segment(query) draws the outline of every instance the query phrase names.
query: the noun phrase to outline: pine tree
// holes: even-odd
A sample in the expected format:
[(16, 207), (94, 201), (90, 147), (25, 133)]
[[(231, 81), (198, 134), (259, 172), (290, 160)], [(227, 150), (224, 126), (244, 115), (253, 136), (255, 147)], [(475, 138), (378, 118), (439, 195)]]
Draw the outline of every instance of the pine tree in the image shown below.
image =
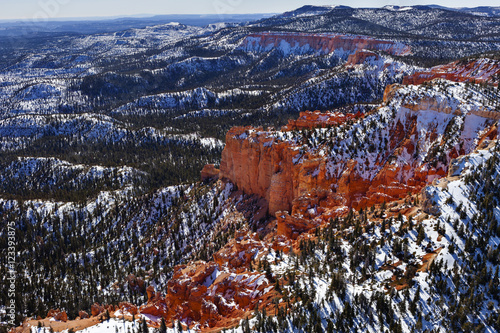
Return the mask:
[(141, 332), (144, 333), (148, 333), (148, 328), (145, 318), (143, 318), (141, 322)]
[(420, 224), (417, 238), (416, 242), (419, 246), (421, 243), (425, 238), (425, 232), (424, 227)]
[(243, 328), (242, 326), (243, 333), (250, 333), (251, 331), (250, 329), (248, 317), (244, 319), (243, 324)]
[(165, 324), (165, 319), (162, 317), (160, 329), (160, 333), (166, 333), (167, 331), (166, 322)]

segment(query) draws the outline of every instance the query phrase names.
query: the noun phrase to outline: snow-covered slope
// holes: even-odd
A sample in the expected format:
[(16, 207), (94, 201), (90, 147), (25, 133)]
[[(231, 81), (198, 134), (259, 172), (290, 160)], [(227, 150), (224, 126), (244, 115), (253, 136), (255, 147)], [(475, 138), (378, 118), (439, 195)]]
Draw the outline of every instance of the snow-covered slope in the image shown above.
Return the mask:
[[(236, 332), (499, 332), (498, 19), (419, 6), (359, 9), (340, 7), (311, 7), (244, 25), (216, 24), (201, 29), (176, 23), (93, 35), (47, 34), (43, 38), (29, 38), (18, 45), (0, 42), (0, 281), (9, 276), (8, 236), (16, 238), (16, 302), (18, 324), (25, 316), (45, 318), (39, 320), (57, 331), (91, 325), (86, 332), (132, 331), (141, 324), (129, 321), (143, 317), (151, 327), (160, 327), (163, 317), (169, 328), (173, 325), (210, 332), (234, 328)], [(0, 284), (0, 320), (4, 319), (10, 301), (7, 283)], [(119, 318), (94, 326), (107, 312)], [(37, 332), (37, 318), (26, 321)], [(484, 53), (461, 61), (458, 57)]]
[[(404, 332), (432, 330), (446, 332), (483, 327), (489, 332), (498, 331), (498, 304), (500, 296), (498, 246), (500, 240), (497, 175), (500, 171), (495, 106), (482, 103), (487, 89), (482, 86), (436, 80), (421, 86), (390, 86), (381, 105), (359, 108), (367, 113), (347, 116), (340, 113), (304, 113), (279, 131), (246, 128), (233, 139), (234, 129), (228, 136), (233, 140), (247, 142), (238, 153), (247, 157), (241, 162), (253, 166), (254, 157), (245, 151), (262, 143), (261, 152), (267, 154), (279, 148), (282, 162), (275, 160), (281, 178), (288, 173), (287, 145), (292, 150), (292, 168), (304, 168), (289, 182), (300, 189), (288, 212), (272, 212), (272, 197), (254, 195), (246, 184), (227, 176), (225, 166), (221, 166), (221, 176), (233, 180), (235, 184), (209, 180), (195, 185), (165, 188), (129, 201), (131, 188), (100, 193), (96, 200), (82, 204), (47, 201), (2, 201), (1, 212), (32, 226), (22, 237), (26, 242), (40, 234), (68, 234), (68, 244), (75, 242), (81, 229), (94, 244), (91, 250), (76, 246), (37, 243), (35, 253), (26, 251), (26, 263), (34, 255), (64, 249), (64, 265), (83, 267), (81, 289), (97, 296), (79, 309), (105, 315), (105, 310), (118, 317), (135, 309), (137, 319), (144, 317), (149, 325), (159, 327), (163, 316), (169, 327), (181, 325), (204, 330), (238, 326), (235, 331), (346, 331), (377, 332), (386, 330)], [(71, 295), (79, 282), (64, 275), (56, 280), (62, 287), (51, 306), (70, 309)], [(250, 181), (262, 186), (263, 176), (247, 172)], [(110, 276), (105, 272), (116, 264), (122, 267)], [(262, 169), (270, 158), (262, 155), (258, 166)], [(87, 332), (100, 332), (102, 325), (88, 328)], [(373, 186), (361, 192), (365, 179)], [(92, 302), (115, 305), (110, 310)], [(21, 269), (38, 272), (35, 268), (22, 264)], [(61, 267), (51, 259), (39, 269), (45, 269), (49, 263)], [(75, 310), (67, 310), (71, 320), (75, 317)], [(79, 321), (70, 321), (59, 325), (76, 325)], [(233, 142), (228, 140), (227, 150), (232, 149)], [(112, 328), (117, 322), (104, 323)]]

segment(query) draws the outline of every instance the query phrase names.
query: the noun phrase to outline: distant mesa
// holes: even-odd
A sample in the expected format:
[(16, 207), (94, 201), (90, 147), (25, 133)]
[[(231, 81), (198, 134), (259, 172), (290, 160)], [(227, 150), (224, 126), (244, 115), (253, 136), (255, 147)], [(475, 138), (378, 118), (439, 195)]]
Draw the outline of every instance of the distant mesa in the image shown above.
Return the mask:
[(286, 53), (302, 53), (315, 52), (319, 54), (330, 54), (336, 51), (336, 50), (350, 54), (362, 49), (376, 51), (383, 51), (393, 55), (402, 56), (411, 54), (411, 48), (403, 43), (377, 39), (371, 37), (350, 35), (319, 33), (321, 34), (298, 33), (264, 32), (264, 33), (249, 34), (242, 42), (241, 47), (247, 51), (265, 52), (277, 47)]

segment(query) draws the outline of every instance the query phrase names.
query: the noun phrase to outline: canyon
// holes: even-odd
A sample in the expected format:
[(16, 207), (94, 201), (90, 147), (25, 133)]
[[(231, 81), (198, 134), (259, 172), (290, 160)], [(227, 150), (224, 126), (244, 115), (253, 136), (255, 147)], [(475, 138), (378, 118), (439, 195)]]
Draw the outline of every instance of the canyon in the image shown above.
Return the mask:
[[(366, 210), (421, 195), (424, 205), (432, 206), (425, 189), (440, 179), (456, 172), (457, 158), (473, 153), (478, 147), (498, 138), (497, 123), (500, 114), (494, 107), (479, 103), (483, 92), (462, 83), (437, 78), (424, 85), (394, 84), (386, 88), (382, 103), (369, 111), (356, 113), (305, 111), (279, 130), (273, 128), (235, 127), (228, 131), (219, 169), (212, 164), (205, 165), (201, 173), (201, 181), (207, 183), (231, 183), (237, 196), (257, 197), (262, 207), (270, 215), (269, 226), (257, 233), (245, 228), (236, 231), (233, 238), (207, 261), (200, 260), (176, 266), (166, 290), (157, 290), (151, 285), (146, 289), (143, 281), (129, 275), (129, 284), (140, 286), (147, 292), (148, 303), (138, 306), (123, 301), (117, 307), (94, 304), (91, 309), (92, 317), (102, 317), (107, 309), (115, 318), (129, 318), (133, 315), (146, 315), (150, 318), (164, 318), (169, 327), (181, 320), (183, 326), (207, 332), (240, 325), (240, 320), (251, 315), (256, 307), (261, 310), (278, 311), (274, 300), (283, 298), (274, 275), (254, 269), (262, 264), (271, 252), (300, 253), (302, 242), (314, 237), (313, 233), (331, 224), (334, 219), (345, 216), (354, 210)], [(47, 314), (56, 320), (67, 321), (66, 317), (57, 310)], [(147, 320), (151, 327), (160, 327), (160, 320)], [(434, 258), (441, 249), (424, 258)], [(265, 215), (259, 214), (255, 221), (264, 219)], [(409, 287), (400, 283), (397, 290)], [(82, 312), (80, 318), (87, 318), (87, 314)], [(394, 212), (415, 211), (407, 209)]]
[[(215, 24), (201, 28), (175, 23), (92, 35), (50, 34), (26, 44), (4, 45), (0, 60), (0, 153), (0, 222), (16, 226), (18, 279), (16, 301), (16, 321), (24, 324), (11, 332), (49, 333), (75, 330), (87, 333), (146, 331), (143, 319), (152, 333), (166, 324), (168, 333), (187, 329), (209, 333), (230, 330), (234, 332), (409, 332), (500, 331), (499, 249), (500, 147), (497, 143), (500, 115), (498, 18), (487, 18), (424, 6), (357, 9), (342, 7), (309, 8), (252, 22)], [(4, 318), (8, 284), (1, 284), (0, 316)], [(0, 229), (0, 243), (7, 243), (6, 227)], [(9, 329), (2, 318), (0, 333)], [(9, 257), (3, 252), (3, 267)]]
[[(308, 212), (311, 208), (327, 219), (344, 214), (351, 208), (358, 210), (403, 198), (409, 193), (418, 193), (434, 180), (446, 175), (449, 162), (458, 156), (472, 152), (476, 147), (476, 141), (481, 140), (483, 131), (491, 139), (496, 138), (496, 130), (490, 130), (500, 113), (493, 110), (484, 110), (479, 107), (470, 108), (465, 100), (457, 107), (436, 90), (436, 94), (429, 94), (417, 86), (392, 85), (387, 87), (381, 108), (369, 114), (346, 115), (333, 112), (303, 112), (297, 120), (292, 120), (279, 131), (266, 131), (261, 128), (237, 127), (228, 132), (220, 168), (220, 178), (229, 180), (246, 193), (259, 195), (267, 200), (270, 214), (277, 217), (285, 214), (312, 219)], [(360, 137), (362, 154), (355, 151), (339, 153)], [(341, 138), (322, 137), (336, 128), (350, 134)], [(365, 132), (375, 120), (381, 127), (376, 131)], [(451, 132), (455, 123), (464, 123), (466, 128)], [(388, 110), (398, 108), (393, 117)], [(382, 115), (385, 123), (379, 123)], [(312, 132), (313, 140), (309, 140)]]

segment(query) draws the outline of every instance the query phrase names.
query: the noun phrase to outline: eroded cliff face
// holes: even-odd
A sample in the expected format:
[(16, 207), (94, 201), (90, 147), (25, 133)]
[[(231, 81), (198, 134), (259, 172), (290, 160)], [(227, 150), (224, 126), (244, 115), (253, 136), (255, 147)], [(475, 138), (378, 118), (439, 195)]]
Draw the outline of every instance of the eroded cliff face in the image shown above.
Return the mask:
[[(168, 284), (168, 289), (165, 296), (160, 292), (155, 292), (153, 287), (148, 293), (148, 303), (137, 310), (141, 314), (164, 318), (168, 322), (179, 320), (195, 329), (208, 330), (216, 328), (232, 327), (238, 324), (240, 320), (251, 313), (257, 304), (262, 310), (272, 304), (272, 300), (278, 295), (273, 286), (265, 274), (253, 271), (250, 266), (252, 261), (256, 260), (260, 251), (267, 247), (267, 243), (260, 241), (257, 235), (246, 230), (240, 230), (235, 234), (235, 238), (222, 249), (214, 255), (214, 261), (209, 262), (199, 261), (175, 267), (174, 275)], [(150, 322), (150, 324), (157, 326), (158, 322)]]
[(277, 145), (273, 143), (273, 138), (260, 138), (258, 133), (263, 132), (262, 128), (258, 129), (237, 127), (231, 129), (226, 136), (226, 145), (227, 149), (223, 150), (220, 168), (220, 178), (225, 178), (232, 181), (240, 189), (249, 194), (256, 194), (264, 198), (270, 203), (271, 196), (274, 200), (276, 195), (270, 191), (271, 183), (273, 183), (273, 192), (279, 189), (281, 198), (270, 207), (270, 211), (275, 211), (275, 205), (279, 206), (279, 209), (288, 209), (288, 202), (287, 198), (292, 198), (293, 184), (282, 181), (284, 174), (291, 172), (289, 165), (286, 160), (292, 158), (294, 152), (290, 151), (284, 152), (290, 148), (285, 144)]
[(247, 50), (265, 51), (277, 48), (287, 53), (292, 51), (305, 53), (313, 51), (322, 54), (329, 54), (336, 51), (345, 52), (349, 54), (361, 49), (384, 51), (393, 55), (406, 55), (411, 53), (410, 47), (401, 43), (376, 39), (368, 36), (354, 36), (338, 34), (325, 34), (291, 33), (264, 32), (265, 33), (249, 34), (243, 41), (241, 47)]
[(420, 84), (438, 78), (444, 79), (456, 82), (478, 82), (476, 83), (486, 82), (490, 84), (498, 85), (498, 81), (500, 76), (500, 62), (497, 60), (481, 58), (473, 61), (456, 61), (448, 64), (436, 66), (424, 71), (417, 72), (404, 78), (403, 84)]
[[(252, 268), (267, 252), (271, 248), (282, 251), (285, 246), (288, 250), (291, 245), (280, 242), (278, 237), (274, 243), (266, 240), (261, 240), (259, 236), (244, 227), (236, 232), (233, 239), (221, 249), (214, 254), (213, 261), (196, 261), (176, 266), (166, 290), (157, 290), (151, 285), (146, 288), (147, 297), (147, 303), (139, 306), (126, 302), (122, 302), (117, 306), (95, 304), (91, 306), (91, 315), (94, 319), (103, 317), (108, 311), (112, 317), (130, 320), (135, 316), (144, 315), (148, 326), (159, 328), (162, 317), (169, 327), (180, 321), (184, 327), (188, 326), (197, 331), (207, 331), (211, 332), (238, 325), (241, 319), (251, 315), (257, 304), (261, 310), (266, 309), (270, 311), (276, 307), (272, 300), (281, 295), (275, 290), (274, 283), (265, 273), (257, 271)], [(50, 310), (48, 317), (62, 322), (67, 320), (66, 313), (59, 310)], [(79, 318), (86, 318), (90, 316), (82, 311)]]
[[(202, 181), (211, 181), (215, 178), (231, 182), (237, 186), (230, 198), (235, 200), (236, 211), (223, 217), (220, 223), (222, 229), (236, 225), (232, 239), (214, 254), (211, 261), (196, 261), (176, 266), (166, 290), (158, 290), (132, 275), (128, 276), (128, 285), (132, 289), (147, 293), (148, 302), (140, 306), (121, 302), (118, 307), (95, 304), (90, 308), (92, 316), (102, 316), (107, 310), (118, 318), (141, 314), (157, 320), (149, 320), (148, 325), (158, 327), (163, 317), (169, 326), (178, 322), (200, 331), (210, 332), (238, 325), (241, 319), (249, 316), (256, 307), (276, 312), (284, 303), (272, 302), (283, 297), (278, 288), (288, 282), (282, 275), (279, 279), (261, 267), (281, 253), (300, 253), (302, 241), (314, 239), (323, 226), (329, 225), (335, 217), (347, 215), (351, 209), (358, 210), (404, 198), (421, 191), (435, 180), (447, 176), (455, 176), (462, 163), (459, 157), (470, 153), (498, 136), (497, 124), (500, 115), (495, 106), (484, 102), (484, 92), (465, 84), (435, 79), (424, 85), (391, 85), (386, 88), (383, 102), (366, 113), (349, 114), (338, 112), (302, 112), (299, 117), (278, 130), (248, 127), (235, 127), (228, 132), (219, 171), (214, 165), (205, 166), (201, 175)], [(430, 213), (436, 212), (429, 196), (423, 196), (423, 208)], [(409, 208), (401, 200), (395, 213), (409, 214)], [(48, 314), (60, 318), (59, 310)], [(276, 219), (267, 219), (265, 209)]]
[(362, 117), (361, 113), (355, 115), (336, 113), (303, 112), (297, 120), (291, 120), (280, 132), (267, 132), (261, 128), (237, 127), (230, 130), (226, 137), (226, 147), (223, 152), (220, 170), (220, 178), (230, 180), (247, 194), (257, 194), (267, 200), (270, 214), (275, 216), (278, 211), (292, 211), (294, 200), (308, 195), (312, 192), (331, 191), (331, 180), (327, 173), (327, 160), (301, 148), (300, 144), (281, 139), (282, 134), (317, 127), (334, 126), (345, 122), (350, 119), (356, 119)]
[(352, 54), (349, 55), (347, 61), (346, 66), (352, 66), (356, 65), (361, 64), (370, 59), (375, 60), (381, 59), (380, 58), (378, 54), (374, 52), (365, 50), (356, 50), (356, 52)]
[(233, 128), (227, 135), (227, 144), (222, 156), (220, 178), (230, 180), (246, 193), (259, 195), (267, 200), (270, 214), (277, 217), (278, 234), (293, 238), (333, 217), (342, 215), (352, 208), (356, 210), (406, 197), (410, 193), (417, 193), (429, 183), (447, 174), (449, 162), (458, 156), (472, 152), (483, 137), (496, 137), (496, 131), (491, 130), (500, 113), (479, 103), (479, 96), (466, 99), (458, 96), (470, 96), (466, 86), (436, 81), (431, 89), (418, 86), (391, 85), (387, 88), (382, 105), (375, 111), (365, 115), (345, 115), (337, 113), (303, 112), (297, 120), (291, 121), (279, 131), (265, 131), (261, 128)]

